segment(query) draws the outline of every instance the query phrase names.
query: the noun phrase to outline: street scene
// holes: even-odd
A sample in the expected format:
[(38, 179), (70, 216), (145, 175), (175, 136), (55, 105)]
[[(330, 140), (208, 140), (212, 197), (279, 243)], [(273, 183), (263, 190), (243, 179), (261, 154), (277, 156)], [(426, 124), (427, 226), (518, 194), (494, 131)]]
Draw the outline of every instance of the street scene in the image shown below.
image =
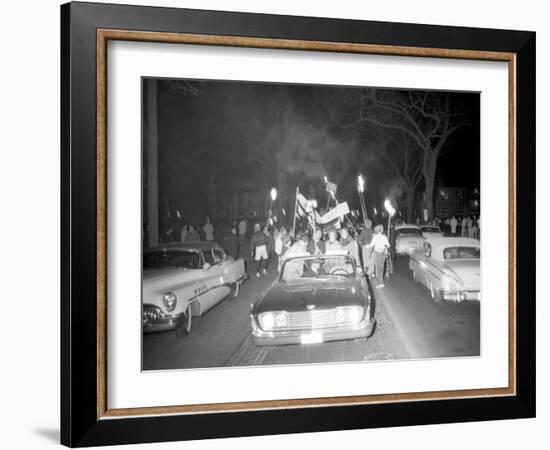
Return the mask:
[(306, 364), (479, 356), (481, 335), (480, 206), (479, 93), (469, 93), (199, 80), (143, 79), (143, 137), (142, 370), (165, 370), (267, 365)]
[(176, 331), (146, 334), (143, 343), (143, 368), (149, 370), (289, 364), (428, 358), (447, 356), (479, 356), (480, 342), (479, 325), (480, 303), (476, 302), (434, 304), (426, 289), (415, 283), (408, 268), (408, 262), (399, 260), (392, 278), (386, 284), (386, 289), (375, 293), (377, 302), (375, 331), (369, 340), (350, 340), (330, 342), (321, 344), (257, 347), (252, 343), (249, 314), (250, 305), (275, 277), (275, 273), (260, 279), (251, 279), (243, 286), (240, 297), (228, 299), (206, 315), (197, 319), (194, 323), (192, 333), (184, 337)]

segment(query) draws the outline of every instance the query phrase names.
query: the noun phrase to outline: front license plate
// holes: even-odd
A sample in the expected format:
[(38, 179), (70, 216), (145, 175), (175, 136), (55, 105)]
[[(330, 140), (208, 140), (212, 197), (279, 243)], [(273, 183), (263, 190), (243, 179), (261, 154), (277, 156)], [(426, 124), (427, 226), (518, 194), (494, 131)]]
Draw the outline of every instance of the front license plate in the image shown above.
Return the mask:
[(321, 333), (311, 333), (313, 334), (302, 335), (301, 338), (301, 343), (303, 344), (307, 344), (322, 343), (323, 341), (323, 337)]

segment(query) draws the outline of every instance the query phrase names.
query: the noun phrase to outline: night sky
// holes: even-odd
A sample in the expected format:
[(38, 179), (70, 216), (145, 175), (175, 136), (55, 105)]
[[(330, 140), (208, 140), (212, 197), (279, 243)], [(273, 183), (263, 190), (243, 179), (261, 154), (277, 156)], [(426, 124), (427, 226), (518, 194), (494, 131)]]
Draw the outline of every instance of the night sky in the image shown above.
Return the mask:
[[(196, 193), (206, 191), (214, 179), (227, 192), (249, 189), (268, 191), (269, 187), (283, 185), (291, 192), (297, 184), (303, 192), (323, 192), (323, 175), (338, 184), (338, 195), (344, 200), (355, 202), (357, 198), (356, 177), (360, 173), (367, 178), (367, 203), (378, 204), (387, 195), (393, 183), (383, 168), (383, 162), (373, 149), (383, 152), (388, 144), (379, 129), (374, 135), (368, 127), (342, 128), (342, 105), (352, 104), (357, 89), (352, 88), (222, 81), (162, 80), (158, 81), (158, 142), (160, 202), (178, 206), (184, 198), (189, 210), (205, 201)], [(453, 134), (443, 155), (439, 160), (436, 186), (463, 186), (469, 188), (480, 187), (480, 165), (479, 93), (454, 93), (449, 96), (453, 113), (467, 118), (469, 123)]]

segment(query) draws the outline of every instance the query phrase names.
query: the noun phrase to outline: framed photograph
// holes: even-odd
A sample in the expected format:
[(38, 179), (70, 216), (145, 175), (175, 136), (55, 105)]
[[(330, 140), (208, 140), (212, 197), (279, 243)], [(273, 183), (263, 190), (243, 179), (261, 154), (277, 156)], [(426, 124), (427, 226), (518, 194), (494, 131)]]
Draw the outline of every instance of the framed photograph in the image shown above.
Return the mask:
[(61, 385), (61, 442), (71, 447), (535, 417), (535, 33), (531, 32), (71, 2), (61, 7), (62, 214)]

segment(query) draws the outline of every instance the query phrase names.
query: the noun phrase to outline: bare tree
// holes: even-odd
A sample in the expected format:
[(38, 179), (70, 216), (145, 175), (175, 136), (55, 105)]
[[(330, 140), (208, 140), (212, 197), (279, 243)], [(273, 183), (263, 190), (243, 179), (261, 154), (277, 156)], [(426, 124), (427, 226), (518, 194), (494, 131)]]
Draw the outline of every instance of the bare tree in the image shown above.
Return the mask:
[[(345, 128), (364, 126), (375, 126), (390, 131), (399, 133), (407, 138), (406, 147), (410, 151), (415, 145), (420, 152), (413, 152), (421, 166), (421, 171), (425, 188), (425, 199), (429, 217), (433, 217), (433, 198), (438, 158), (442, 155), (451, 135), (460, 128), (468, 124), (464, 116), (452, 109), (450, 94), (445, 92), (402, 90), (387, 90), (366, 88), (349, 90), (347, 103), (340, 118), (341, 125)], [(404, 161), (398, 161), (407, 152), (397, 152), (398, 159), (390, 154), (385, 160), (400, 164), (400, 173), (404, 169), (403, 164), (412, 164), (412, 169), (409, 165), (406, 170), (412, 174), (416, 174), (416, 162), (409, 158)], [(416, 181), (414, 176), (408, 182)], [(419, 186), (417, 181), (414, 185)]]
[(422, 174), (423, 162), (422, 153), (416, 143), (412, 142), (411, 137), (407, 134), (399, 130), (389, 130), (384, 136), (387, 140), (386, 146), (374, 146), (373, 149), (375, 154), (382, 163), (381, 166), (387, 177), (394, 180), (402, 187), (406, 194), (407, 214), (407, 220), (410, 224), (413, 215), (415, 194), (423, 178)]

